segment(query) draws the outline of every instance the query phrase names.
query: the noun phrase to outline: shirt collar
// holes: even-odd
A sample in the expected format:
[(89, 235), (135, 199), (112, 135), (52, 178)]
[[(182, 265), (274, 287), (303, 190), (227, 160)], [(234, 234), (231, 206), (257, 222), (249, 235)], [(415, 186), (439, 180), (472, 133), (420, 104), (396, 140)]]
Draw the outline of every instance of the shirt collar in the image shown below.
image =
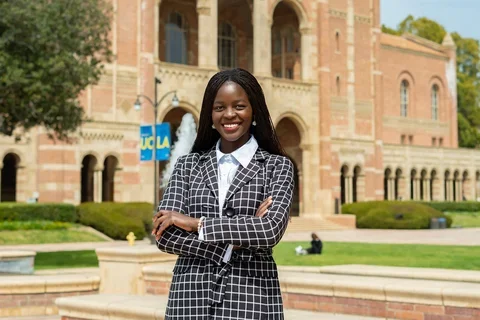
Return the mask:
[[(258, 144), (256, 140), (252, 134), (250, 139), (242, 146), (230, 154), (232, 156), (245, 168), (246, 168), (252, 159), (256, 152), (258, 148)], [(220, 151), (220, 138), (216, 143), (216, 148), (217, 164), (221, 159), (225, 154)]]

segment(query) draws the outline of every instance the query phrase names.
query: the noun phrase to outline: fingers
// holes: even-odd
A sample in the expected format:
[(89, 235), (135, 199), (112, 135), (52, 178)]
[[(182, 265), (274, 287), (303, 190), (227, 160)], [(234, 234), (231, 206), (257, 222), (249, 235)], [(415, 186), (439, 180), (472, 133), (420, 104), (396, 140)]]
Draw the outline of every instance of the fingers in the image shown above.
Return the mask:
[(159, 227), (155, 234), (155, 237), (157, 241), (160, 239), (163, 233), (169, 226), (173, 224), (173, 220), (171, 219), (165, 218), (159, 226)]
[[(166, 217), (162, 214), (167, 214), (168, 212), (169, 211), (164, 211), (162, 210), (155, 214), (155, 215), (153, 218), (152, 235), (155, 235), (160, 225), (165, 218)], [(160, 218), (165, 217), (162, 219)]]
[(272, 204), (272, 197), (270, 196), (262, 202), (257, 210), (256, 216), (258, 217), (262, 217), (265, 216), (268, 211), (269, 206)]

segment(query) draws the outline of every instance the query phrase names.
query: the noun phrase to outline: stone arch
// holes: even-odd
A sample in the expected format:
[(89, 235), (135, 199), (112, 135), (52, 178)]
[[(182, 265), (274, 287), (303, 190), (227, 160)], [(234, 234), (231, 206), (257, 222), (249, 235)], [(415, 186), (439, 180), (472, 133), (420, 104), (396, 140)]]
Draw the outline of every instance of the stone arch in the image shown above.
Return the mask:
[(310, 142), (308, 131), (308, 127), (306, 123), (302, 117), (298, 114), (294, 112), (290, 111), (289, 111), (282, 113), (276, 120), (275, 124), (275, 128), (277, 127), (281, 120), (286, 119), (286, 118), (292, 121), (295, 125), (299, 131), (301, 136), (301, 141), (302, 145), (308, 145)]
[(392, 178), (392, 171), (390, 167), (386, 167), (384, 171), (383, 185), (384, 187), (384, 200), (391, 200), (391, 196), (392, 188), (391, 184)]
[(352, 202), (356, 202), (363, 201), (365, 197), (365, 176), (362, 168), (361, 165), (355, 165), (353, 169), (352, 186)]
[(459, 184), (460, 185), (459, 200), (460, 201), (464, 201), (470, 198), (470, 194), (469, 190), (471, 190), (471, 180), (470, 175), (468, 170), (464, 170), (462, 174), (461, 180)]
[(8, 148), (2, 153), (1, 158), (2, 159), (4, 159), (7, 154), (15, 154), (18, 160), (17, 168), (18, 167), (25, 167), (25, 157), (23, 153), (19, 150), (15, 148)]
[(340, 198), (341, 204), (348, 203), (350, 202), (350, 193), (349, 195), (350, 187), (350, 182), (349, 167), (347, 164), (343, 164), (340, 169)]
[(95, 189), (96, 191), (95, 184), (95, 174), (98, 170), (98, 157), (91, 153), (87, 153), (87, 154), (83, 156), (81, 164), (81, 202), (91, 202), (95, 201)]
[(17, 177), (18, 171), (19, 166), (21, 162), (21, 158), (17, 153), (13, 152), (6, 152), (2, 158), (1, 179), (1, 191), (0, 198), (1, 202), (17, 202), (18, 181)]
[(171, 111), (177, 109), (181, 109), (186, 113), (191, 113), (193, 116), (196, 124), (198, 125), (198, 120), (200, 116), (200, 110), (196, 108), (193, 104), (184, 100), (181, 100), (178, 107), (172, 107), (162, 108), (159, 113), (158, 116), (157, 122), (159, 123), (164, 122), (164, 120)]
[(419, 174), (417, 169), (415, 168), (411, 168), (410, 173), (410, 200), (418, 200), (419, 196), (418, 193), (418, 185), (417, 183)]
[(403, 175), (403, 170), (401, 167), (397, 167), (395, 171), (395, 180), (394, 184), (395, 194), (395, 199), (397, 200), (401, 200), (404, 198), (400, 195), (402, 195), (406, 192), (404, 192), (405, 187), (404, 185), (405, 183)]
[(280, 3), (283, 2), (291, 7), (296, 14), (299, 21), (299, 25), (300, 29), (308, 28), (311, 26), (310, 25), (307, 12), (300, 0), (275, 0), (271, 7), (269, 16), (270, 18), (270, 22), (271, 26), (273, 23), (273, 19), (275, 10)]
[(428, 172), (426, 168), (423, 168), (420, 173), (419, 187), (420, 199), (421, 200), (428, 200), (428, 187), (429, 187), (427, 179), (428, 179)]
[(433, 201), (440, 199), (439, 195), (440, 185), (440, 180), (438, 176), (438, 170), (434, 168), (435, 169), (432, 169), (430, 173), (430, 180), (429, 178), (430, 185), (430, 200)]
[(288, 117), (284, 117), (277, 123), (276, 128), (277, 134), (280, 142), (285, 151), (294, 164), (295, 176), (294, 174), (295, 187), (291, 212), (291, 216), (299, 216), (303, 208), (303, 195), (302, 191), (304, 190), (303, 183), (304, 179), (303, 178), (303, 151), (301, 147), (302, 139), (301, 131), (293, 120)]

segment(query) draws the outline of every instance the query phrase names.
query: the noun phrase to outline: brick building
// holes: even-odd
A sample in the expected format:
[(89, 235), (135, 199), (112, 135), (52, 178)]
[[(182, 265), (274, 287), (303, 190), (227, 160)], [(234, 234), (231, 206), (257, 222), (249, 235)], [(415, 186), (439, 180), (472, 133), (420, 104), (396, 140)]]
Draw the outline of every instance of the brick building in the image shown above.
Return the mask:
[(480, 151), (458, 149), (457, 138), (455, 46), (448, 34), (441, 46), (409, 34), (399, 37), (380, 33), (380, 0), (112, 0), (116, 13), (111, 34), (116, 61), (106, 67), (107, 72), (98, 85), (87, 90), (80, 98), (88, 116), (96, 120), (81, 127), (76, 144), (69, 145), (49, 140), (42, 128), (32, 130), (18, 141), (5, 137), (0, 137), (0, 150), (3, 158), (1, 200), (25, 201), (35, 192), (39, 192), (39, 200), (75, 203), (86, 201), (153, 201), (153, 164), (139, 162), (139, 123), (153, 123), (153, 108), (145, 102), (140, 113), (133, 108), (137, 93), (153, 97), (155, 77), (163, 81), (158, 87), (160, 95), (175, 89), (181, 105), (173, 108), (166, 98), (160, 107), (158, 121), (170, 122), (175, 130), (185, 112), (191, 112), (197, 120), (206, 83), (221, 68), (242, 67), (254, 73), (264, 89), (272, 117), (285, 148), (296, 164), (299, 179), (294, 213), (304, 217), (327, 216), (336, 211), (340, 203), (377, 199), (470, 200), (479, 197)]

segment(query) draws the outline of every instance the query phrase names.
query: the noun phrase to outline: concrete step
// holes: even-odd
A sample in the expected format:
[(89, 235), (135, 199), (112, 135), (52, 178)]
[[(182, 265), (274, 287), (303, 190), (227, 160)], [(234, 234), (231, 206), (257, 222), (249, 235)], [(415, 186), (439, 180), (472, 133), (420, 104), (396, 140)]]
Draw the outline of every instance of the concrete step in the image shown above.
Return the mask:
[(291, 221), (290, 221), (286, 232), (309, 232), (321, 230), (341, 230), (348, 229), (345, 227), (330, 221), (323, 219), (310, 218), (298, 217), (292, 217)]
[[(86, 319), (107, 320), (112, 319), (107, 315), (117, 315), (121, 314), (124, 319), (160, 320), (164, 319), (164, 314), (167, 302), (167, 295), (148, 296), (100, 294), (98, 295), (91, 295), (71, 297), (66, 297), (57, 299), (57, 305), (59, 309), (59, 314), (71, 319), (78, 318)], [(289, 309), (291, 310), (285, 310), (285, 320), (379, 320), (383, 318), (357, 316), (355, 315), (345, 315), (315, 312)]]

